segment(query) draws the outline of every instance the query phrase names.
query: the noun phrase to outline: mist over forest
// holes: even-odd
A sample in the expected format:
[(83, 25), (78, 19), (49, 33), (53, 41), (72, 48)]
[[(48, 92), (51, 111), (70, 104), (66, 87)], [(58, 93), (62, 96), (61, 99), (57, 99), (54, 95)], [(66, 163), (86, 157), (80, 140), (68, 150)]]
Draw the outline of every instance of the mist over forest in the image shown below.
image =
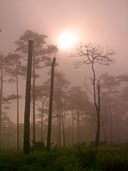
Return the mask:
[[(124, 0), (103, 1), (99, 0), (94, 1), (84, 0), (77, 1), (69, 0), (61, 1), (57, 0), (51, 1), (40, 1), (31, 0), (26, 1), (6, 0), (1, 0), (0, 9), (0, 153), (3, 151), (22, 151), (26, 154), (30, 154), (39, 151), (43, 151), (44, 158), (46, 157), (45, 150), (49, 152), (47, 157), (52, 155), (52, 150), (65, 149), (65, 154), (57, 150), (57, 154), (65, 155), (69, 155), (73, 152), (67, 150), (74, 148), (78, 149), (78, 153), (73, 149), (74, 158), (81, 166), (81, 170), (85, 167), (92, 167), (90, 163), (88, 166), (81, 165), (77, 159), (87, 160), (88, 156), (94, 154), (94, 156), (89, 158), (88, 162), (97, 160), (102, 158), (103, 153), (102, 149), (97, 152), (98, 147), (105, 146), (104, 152), (107, 154), (107, 147), (113, 148), (127, 145), (128, 141), (128, 73), (127, 69), (128, 57), (128, 52), (127, 48), (128, 40), (128, 25), (127, 21), (128, 15), (128, 2)], [(65, 165), (65, 167), (74, 169), (74, 164)], [(95, 148), (91, 151), (88, 151), (91, 144)], [(39, 155), (35, 154), (38, 159), (39, 162)], [(56, 156), (57, 161), (60, 155)], [(62, 163), (65, 159), (60, 159)], [(4, 166), (0, 164), (0, 169)], [(115, 157), (115, 164), (117, 162)], [(97, 163), (96, 167), (99, 167)]]
[[(99, 141), (106, 143), (127, 143), (127, 107), (127, 94), (128, 88), (127, 86), (128, 76), (124, 74), (114, 76), (104, 71), (107, 66), (112, 67), (116, 62), (113, 57), (117, 54), (111, 49), (106, 49), (99, 45), (93, 43), (79, 44), (70, 54), (67, 58), (72, 58), (72, 64), (76, 71), (82, 66), (88, 67), (88, 73), (84, 72), (85, 77), (81, 81), (81, 85), (79, 82), (80, 78), (74, 76), (74, 80), (78, 83), (74, 85), (72, 80), (68, 80), (67, 75), (69, 74), (64, 74), (59, 65), (59, 61), (56, 55), (58, 52), (57, 46), (47, 43), (47, 36), (34, 32), (30, 30), (26, 30), (15, 43), (16, 48), (14, 52), (10, 52), (6, 55), (1, 54), (1, 123), (1, 134), (2, 148), (16, 148), (16, 143), (21, 145), (17, 148), (22, 148), (23, 142), (23, 133), (25, 102), (26, 79), (27, 71), (28, 40), (32, 40), (33, 44), (32, 70), (31, 93), (30, 119), (31, 141), (33, 140), (33, 132), (34, 130), (34, 141), (43, 141), (46, 145), (47, 138), (48, 118), (50, 94), (50, 73), (53, 57), (56, 57), (56, 61), (54, 73), (54, 88), (53, 103), (52, 126), (52, 143), (56, 144), (59, 146), (70, 146), (81, 143), (89, 142), (93, 142), (95, 138), (95, 133), (97, 129), (97, 112), (99, 112), (100, 122)], [(97, 71), (100, 67), (104, 69), (100, 75)], [(35, 125), (33, 130), (33, 121)]]

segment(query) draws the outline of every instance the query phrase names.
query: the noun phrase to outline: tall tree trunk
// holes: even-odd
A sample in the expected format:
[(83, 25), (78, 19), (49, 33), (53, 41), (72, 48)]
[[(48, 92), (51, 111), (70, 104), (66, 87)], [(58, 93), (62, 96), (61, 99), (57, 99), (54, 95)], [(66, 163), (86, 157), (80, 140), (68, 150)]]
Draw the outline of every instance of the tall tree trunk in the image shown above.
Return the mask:
[(33, 45), (33, 41), (29, 40), (28, 45), (28, 57), (27, 72), (26, 88), (25, 106), (24, 121), (24, 153), (30, 153), (30, 105), (31, 89), (31, 78), (32, 62), (32, 53)]
[(100, 82), (98, 79), (97, 84), (97, 105), (96, 109), (97, 115), (97, 127), (96, 134), (95, 145), (98, 146), (100, 141)]
[(0, 96), (0, 150), (1, 152), (2, 144), (2, 110), (3, 96), (3, 68), (1, 64), (1, 83)]
[(41, 117), (41, 142), (44, 142), (44, 132), (43, 131), (44, 123), (43, 119), (44, 121), (44, 106), (45, 102), (46, 101), (42, 102), (42, 106)]
[[(56, 122), (57, 120), (57, 144), (59, 147), (59, 122), (58, 111), (59, 110), (57, 110), (56, 117), (57, 117), (56, 120), (57, 118)], [(58, 106), (57, 107), (57, 108), (58, 109)]]
[(73, 110), (72, 108), (72, 147), (74, 144), (74, 121), (73, 114), (74, 116)]
[(17, 68), (16, 81), (16, 85), (17, 99), (17, 150), (19, 150), (19, 83), (18, 76), (19, 72), (18, 69), (18, 65), (17, 63)]
[(63, 135), (63, 146), (65, 149), (65, 122), (64, 124), (65, 120), (65, 116), (63, 111), (62, 113), (62, 117), (61, 115), (62, 119), (62, 129), (63, 133), (62, 131)]
[[(92, 81), (93, 81), (92, 85), (93, 84), (94, 100), (94, 103), (96, 111), (96, 116), (97, 122), (96, 133), (95, 142), (95, 146), (98, 146), (100, 141), (100, 83), (99, 79), (96, 83), (96, 76), (94, 67), (94, 63), (92, 61), (92, 67), (93, 77)], [(97, 85), (97, 90), (96, 88)]]
[(61, 147), (61, 114), (60, 107), (59, 105), (58, 118), (58, 141), (59, 145), (58, 143), (59, 147)]
[(80, 145), (80, 116), (78, 110), (77, 113), (77, 145)]
[[(59, 96), (57, 99), (57, 103), (56, 101), (57, 105), (56, 103), (57, 107), (57, 144), (60, 148), (61, 146), (61, 108), (60, 95), (60, 91), (58, 96)], [(59, 90), (60, 89), (59, 84), (57, 88)]]
[(45, 142), (44, 141), (43, 129), (44, 125), (43, 127), (44, 124), (43, 119), (43, 112), (42, 110), (41, 117), (41, 142)]
[(51, 140), (51, 133), (52, 119), (52, 109), (53, 97), (54, 83), (54, 69), (56, 58), (54, 57), (51, 68), (51, 80), (50, 91), (50, 95), (49, 110), (48, 125), (47, 141), (47, 150), (49, 151), (50, 150)]
[[(60, 125), (61, 127), (61, 121), (62, 123), (62, 130), (63, 144), (64, 149), (65, 147), (65, 131), (64, 118), (65, 120), (64, 115), (63, 107), (62, 98), (62, 93), (61, 88), (60, 79), (58, 80), (59, 82), (59, 88), (60, 92), (59, 90), (60, 98), (60, 120), (61, 118), (60, 122), (61, 120)], [(61, 129), (60, 130), (61, 132)]]
[(33, 95), (33, 142), (34, 144), (36, 140), (36, 136), (35, 125), (35, 55), (33, 55), (33, 91), (32, 89)]
[(96, 133), (95, 146), (98, 146), (100, 141), (100, 111), (98, 109), (97, 114), (97, 126)]
[(110, 123), (110, 134), (111, 144), (113, 141), (113, 130), (112, 117), (112, 112), (111, 108), (112, 110), (111, 103), (111, 95), (110, 90), (108, 90), (109, 100), (108, 104), (109, 102), (109, 109)]
[(57, 144), (60, 148), (61, 146), (61, 123), (60, 112), (60, 108), (59, 101), (57, 101)]

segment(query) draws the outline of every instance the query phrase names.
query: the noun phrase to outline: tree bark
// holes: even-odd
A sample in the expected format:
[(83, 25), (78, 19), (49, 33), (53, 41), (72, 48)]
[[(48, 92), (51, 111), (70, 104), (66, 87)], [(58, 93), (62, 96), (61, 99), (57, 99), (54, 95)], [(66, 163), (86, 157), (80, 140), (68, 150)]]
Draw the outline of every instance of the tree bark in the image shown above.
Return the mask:
[(43, 131), (44, 127), (44, 107), (46, 99), (42, 102), (42, 106), (41, 117), (41, 142), (44, 142), (44, 129)]
[[(94, 100), (94, 103), (96, 111), (97, 122), (96, 133), (95, 142), (95, 146), (98, 146), (100, 141), (100, 83), (99, 79), (96, 83), (96, 76), (94, 67), (94, 63), (92, 60), (92, 66), (93, 78), (92, 82), (93, 81), (92, 85), (93, 83)], [(97, 90), (96, 88), (97, 85)]]
[(74, 116), (73, 110), (72, 108), (71, 118), (72, 116), (72, 137), (71, 142), (72, 140), (72, 147), (74, 144), (74, 121), (73, 114)]
[(1, 152), (2, 140), (2, 110), (3, 96), (3, 68), (1, 64), (1, 84), (0, 97), (0, 150)]
[(18, 74), (19, 74), (18, 71), (19, 73), (18, 69), (19, 71), (18, 67), (18, 63), (17, 65), (17, 70), (16, 81), (16, 85), (17, 99), (17, 150), (19, 150), (19, 85)]
[(97, 115), (97, 126), (96, 133), (95, 146), (98, 146), (100, 141), (100, 82), (98, 79), (97, 84), (97, 95), (98, 93), (97, 98), (97, 105), (96, 109)]
[(32, 58), (32, 57), (33, 41), (29, 40), (28, 45), (28, 57), (27, 72), (26, 88), (25, 106), (24, 121), (24, 153), (28, 154), (29, 152), (30, 154), (30, 105), (31, 89), (31, 78)]
[(54, 57), (51, 67), (51, 80), (50, 91), (50, 95), (49, 110), (48, 125), (47, 141), (47, 150), (49, 151), (50, 150), (51, 140), (51, 133), (52, 119), (52, 109), (53, 97), (54, 83), (54, 69), (56, 58)]
[(100, 141), (100, 111), (98, 109), (97, 114), (97, 122), (96, 135), (95, 142), (95, 146), (98, 146)]
[(110, 133), (111, 145), (113, 141), (113, 129), (112, 116), (112, 111), (111, 98), (111, 94), (109, 88), (108, 90), (109, 100), (108, 104), (109, 102), (109, 109), (110, 123)]
[(77, 112), (77, 144), (79, 147), (80, 143), (80, 115), (78, 111)]
[(36, 137), (35, 124), (35, 54), (33, 57), (33, 91), (32, 89), (33, 95), (33, 143), (37, 142), (36, 141)]

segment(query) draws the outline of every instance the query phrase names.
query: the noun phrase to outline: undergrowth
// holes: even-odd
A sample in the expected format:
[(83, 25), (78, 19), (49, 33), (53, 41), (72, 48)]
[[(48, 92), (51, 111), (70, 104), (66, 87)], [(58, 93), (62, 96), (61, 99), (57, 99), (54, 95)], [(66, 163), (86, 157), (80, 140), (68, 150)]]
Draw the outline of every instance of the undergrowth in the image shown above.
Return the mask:
[(66, 149), (60, 148), (54, 148), (49, 152), (44, 149), (42, 150), (36, 150), (32, 152), (28, 155), (25, 155), (21, 152), (1, 152), (0, 155), (0, 171), (127, 171), (128, 169), (128, 148), (126, 147), (120, 147), (115, 148), (107, 147), (101, 147), (95, 148), (92, 146), (79, 146), (81, 147), (65, 148)]

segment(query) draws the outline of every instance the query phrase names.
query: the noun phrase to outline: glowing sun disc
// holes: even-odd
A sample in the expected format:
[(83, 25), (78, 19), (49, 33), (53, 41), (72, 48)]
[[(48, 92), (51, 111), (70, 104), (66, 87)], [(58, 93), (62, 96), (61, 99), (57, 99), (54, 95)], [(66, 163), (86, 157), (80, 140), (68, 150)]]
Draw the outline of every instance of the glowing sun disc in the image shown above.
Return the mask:
[(70, 33), (66, 33), (68, 32), (64, 33), (61, 35), (60, 36), (58, 40), (58, 45), (60, 48), (67, 49), (71, 48), (75, 43), (76, 41), (76, 37)]

